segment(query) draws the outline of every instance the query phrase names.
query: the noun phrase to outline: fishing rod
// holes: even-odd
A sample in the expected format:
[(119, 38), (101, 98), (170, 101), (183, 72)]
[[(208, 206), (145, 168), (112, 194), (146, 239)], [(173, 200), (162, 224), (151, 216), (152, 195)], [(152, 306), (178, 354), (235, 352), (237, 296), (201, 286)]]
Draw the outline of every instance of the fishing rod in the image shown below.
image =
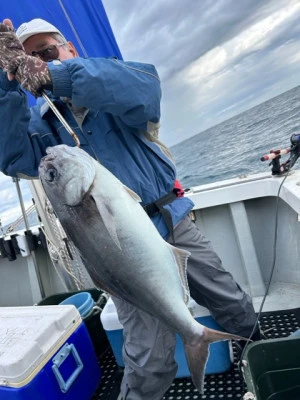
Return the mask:
[[(288, 148), (275, 150), (270, 150), (270, 153), (265, 155), (260, 158), (261, 161), (271, 161), (269, 165), (272, 166), (272, 175), (279, 176), (284, 174), (288, 172), (294, 165), (300, 155), (300, 134), (293, 134), (290, 139), (292, 145)], [(291, 154), (288, 160), (280, 164), (280, 160), (282, 155), (286, 155), (287, 154)]]

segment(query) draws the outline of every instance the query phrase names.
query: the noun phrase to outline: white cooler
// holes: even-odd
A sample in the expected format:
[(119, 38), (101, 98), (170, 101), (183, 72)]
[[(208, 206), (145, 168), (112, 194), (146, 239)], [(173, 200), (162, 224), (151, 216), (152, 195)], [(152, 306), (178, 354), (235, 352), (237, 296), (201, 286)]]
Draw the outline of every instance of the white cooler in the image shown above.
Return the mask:
[(0, 400), (89, 400), (100, 383), (101, 372), (90, 337), (77, 309), (72, 305), (58, 306), (4, 307), (0, 308)]
[[(117, 363), (120, 367), (124, 366), (122, 355), (123, 337), (123, 327), (119, 321), (116, 310), (116, 308), (111, 298), (109, 298), (101, 314), (101, 321), (106, 333), (114, 354)], [(226, 371), (230, 368), (231, 364), (229, 345), (229, 341), (222, 341), (220, 342), (212, 343), (210, 346), (210, 355), (206, 367), (205, 373), (208, 374), (222, 373)], [(218, 330), (223, 330), (212, 317), (207, 309), (198, 305), (195, 301), (191, 300), (188, 307), (196, 320), (207, 327)], [(178, 334), (175, 351), (175, 359), (178, 365), (178, 369), (176, 377), (188, 377), (190, 374), (187, 363), (182, 342)]]

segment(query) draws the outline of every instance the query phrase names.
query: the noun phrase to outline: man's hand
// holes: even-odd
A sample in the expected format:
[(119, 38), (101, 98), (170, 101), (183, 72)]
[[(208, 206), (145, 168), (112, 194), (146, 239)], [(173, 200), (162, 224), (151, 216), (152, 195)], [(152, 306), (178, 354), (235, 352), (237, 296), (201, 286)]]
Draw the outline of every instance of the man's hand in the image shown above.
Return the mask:
[(18, 56), (25, 55), (25, 51), (23, 46), (19, 40), (14, 32), (13, 24), (9, 19), (5, 19), (0, 25), (0, 68), (7, 71), (7, 67), (12, 59)]
[(42, 90), (47, 89), (52, 90), (52, 82), (48, 67), (46, 62), (44, 62), (38, 58), (24, 54), (16, 57), (11, 60), (7, 67), (8, 73), (15, 77), (16, 80), (20, 83), (23, 88), (27, 90), (31, 93), (36, 97), (42, 96)]
[(0, 68), (7, 71), (8, 79), (11, 80), (15, 79), (20, 83), (22, 87), (30, 92), (36, 97), (41, 96), (42, 89), (52, 89), (52, 82), (48, 68), (46, 63), (39, 59), (26, 54), (23, 46), (14, 32), (13, 24), (9, 19), (5, 19), (0, 25)]

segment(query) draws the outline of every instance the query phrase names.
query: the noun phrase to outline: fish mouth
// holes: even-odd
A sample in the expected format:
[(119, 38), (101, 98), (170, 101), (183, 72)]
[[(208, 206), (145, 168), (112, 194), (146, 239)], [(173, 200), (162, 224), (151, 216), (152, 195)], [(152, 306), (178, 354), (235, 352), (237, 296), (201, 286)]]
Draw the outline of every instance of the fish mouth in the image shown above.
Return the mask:
[(58, 171), (56, 167), (54, 166), (55, 156), (52, 154), (48, 154), (42, 158), (40, 163), (39, 170), (40, 175), (48, 182), (52, 182), (56, 179), (58, 175)]
[[(40, 160), (39, 169), (39, 173), (43, 178), (49, 182), (53, 182), (58, 175), (58, 171), (59, 167), (61, 168), (64, 163), (59, 161), (67, 157), (73, 156), (72, 150), (74, 149), (65, 145), (56, 145), (58, 146), (50, 147), (46, 148), (46, 155)], [(57, 167), (54, 167), (56, 163)]]

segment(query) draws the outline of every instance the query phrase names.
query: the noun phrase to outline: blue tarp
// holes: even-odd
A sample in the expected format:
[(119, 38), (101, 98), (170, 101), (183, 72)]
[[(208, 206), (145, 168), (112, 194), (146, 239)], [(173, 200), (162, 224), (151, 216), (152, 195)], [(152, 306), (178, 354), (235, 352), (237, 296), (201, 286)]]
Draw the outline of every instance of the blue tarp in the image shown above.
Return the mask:
[[(75, 46), (80, 56), (85, 57), (108, 57), (115, 56), (120, 59), (123, 59), (117, 44), (104, 8), (101, 0), (6, 0), (2, 0), (0, 4), (0, 21), (6, 18), (11, 19), (16, 30), (22, 23), (35, 18), (41, 18), (46, 20), (54, 25), (63, 33), (67, 40), (70, 40)], [(36, 101), (34, 97), (28, 93), (29, 104), (33, 105)]]
[(97, 56), (103, 57), (114, 56), (122, 58), (121, 54), (112, 31), (104, 8), (101, 0), (5, 0), (0, 1), (0, 17), (1, 23), (4, 18), (12, 19), (15, 29), (22, 23), (26, 22), (34, 18), (43, 18), (59, 28), (68, 40), (72, 41), (80, 55), (92, 57)]

